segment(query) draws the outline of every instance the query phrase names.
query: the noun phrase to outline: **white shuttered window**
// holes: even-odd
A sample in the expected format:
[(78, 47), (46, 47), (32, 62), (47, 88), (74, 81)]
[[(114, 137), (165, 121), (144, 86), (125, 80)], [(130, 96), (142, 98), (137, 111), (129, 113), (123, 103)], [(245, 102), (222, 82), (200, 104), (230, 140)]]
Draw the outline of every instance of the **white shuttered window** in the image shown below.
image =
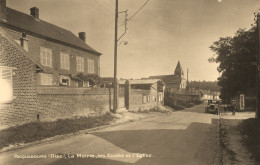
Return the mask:
[(3, 67), (0, 66), (0, 103), (7, 102), (11, 101), (13, 98), (13, 92), (12, 75), (12, 69)]
[(88, 73), (94, 73), (94, 60), (88, 59)]
[(82, 57), (77, 56), (76, 59), (77, 67), (77, 71), (80, 72), (84, 72), (84, 58)]
[(61, 52), (60, 55), (60, 65), (61, 69), (64, 69), (69, 70), (70, 69), (70, 65), (69, 54)]
[(41, 47), (40, 49), (41, 63), (41, 64), (45, 66), (52, 67), (52, 50), (47, 48)]

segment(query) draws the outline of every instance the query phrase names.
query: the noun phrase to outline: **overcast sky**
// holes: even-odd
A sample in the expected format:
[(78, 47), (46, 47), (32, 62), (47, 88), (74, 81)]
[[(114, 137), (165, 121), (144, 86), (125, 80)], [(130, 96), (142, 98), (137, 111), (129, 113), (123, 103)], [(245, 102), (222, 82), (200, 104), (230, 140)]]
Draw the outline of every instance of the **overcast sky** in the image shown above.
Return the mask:
[[(185, 72), (185, 78), (188, 67), (190, 72), (189, 77), (190, 80), (203, 80), (212, 81), (217, 80), (218, 75), (217, 68), (218, 64), (209, 64), (208, 59), (214, 54), (208, 47), (220, 37), (231, 36), (240, 28), (244, 28), (248, 29), (253, 22), (254, 17), (253, 13), (257, 11), (260, 7), (260, 0), (154, 0), (150, 0), (147, 4), (128, 24), (127, 34), (122, 39), (122, 41), (128, 41), (128, 45), (120, 45), (118, 48), (118, 78), (137, 78), (148, 77), (152, 75), (156, 75), (173, 74), (176, 65), (179, 59)], [(103, 54), (101, 57), (101, 76), (106, 77), (113, 77), (114, 25), (114, 16), (115, 0), (6, 0), (9, 7), (28, 14), (31, 7), (38, 7), (40, 10), (40, 19), (54, 24), (71, 31), (76, 35), (79, 32), (86, 31), (86, 36), (87, 44)], [(128, 10), (129, 18), (148, 0), (119, 0), (119, 11)], [(120, 22), (124, 20), (124, 15), (121, 14), (119, 18)], [(119, 29), (120, 35), (124, 29), (122, 25)]]

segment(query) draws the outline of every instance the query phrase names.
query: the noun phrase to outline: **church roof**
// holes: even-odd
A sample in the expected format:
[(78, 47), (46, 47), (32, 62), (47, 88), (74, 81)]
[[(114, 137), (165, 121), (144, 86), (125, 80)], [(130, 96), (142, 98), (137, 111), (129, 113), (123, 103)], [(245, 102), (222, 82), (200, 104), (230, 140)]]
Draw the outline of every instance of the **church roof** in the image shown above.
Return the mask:
[(178, 74), (182, 73), (183, 75), (183, 70), (179, 61), (178, 62), (174, 72), (175, 75)]
[(179, 76), (184, 74), (183, 70), (179, 61), (178, 61), (177, 65), (175, 69), (174, 74), (168, 75), (164, 75), (150, 76), (149, 79), (160, 79), (164, 81), (166, 83), (180, 83), (182, 79), (182, 76)]
[[(160, 79), (136, 79), (132, 80), (129, 80), (130, 84), (151, 84), (149, 85), (154, 84), (158, 82), (162, 80)], [(119, 84), (125, 84), (126, 80), (119, 80)]]
[(181, 78), (175, 75), (158, 75), (156, 76), (150, 76), (149, 79), (160, 79), (164, 81), (165, 83), (172, 82), (180, 82), (181, 80)]

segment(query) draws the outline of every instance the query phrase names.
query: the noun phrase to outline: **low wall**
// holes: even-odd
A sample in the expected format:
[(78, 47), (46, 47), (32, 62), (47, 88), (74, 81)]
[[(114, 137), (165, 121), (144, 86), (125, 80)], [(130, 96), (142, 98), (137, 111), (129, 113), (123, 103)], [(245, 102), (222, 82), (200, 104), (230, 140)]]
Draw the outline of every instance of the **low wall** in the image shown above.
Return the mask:
[(165, 95), (165, 105), (172, 106), (183, 105), (181, 106), (191, 103), (195, 103), (199, 101), (200, 101), (200, 99), (199, 95), (194, 95), (180, 94), (172, 93), (168, 93), (166, 94)]
[(109, 111), (112, 107), (113, 100), (112, 91), (108, 88), (98, 88), (94, 89), (78, 88), (56, 87), (38, 87), (37, 90), (37, 106), (38, 112), (35, 116), (35, 120), (38, 113), (41, 121), (57, 120), (55, 119), (67, 118), (75, 116), (81, 116), (100, 115), (105, 113)]

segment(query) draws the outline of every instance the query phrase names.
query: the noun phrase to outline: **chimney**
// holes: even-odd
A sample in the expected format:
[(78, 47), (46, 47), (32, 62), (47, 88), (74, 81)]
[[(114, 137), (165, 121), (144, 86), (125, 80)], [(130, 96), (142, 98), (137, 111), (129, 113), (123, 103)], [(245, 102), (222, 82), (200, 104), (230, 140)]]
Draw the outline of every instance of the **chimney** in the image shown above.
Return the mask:
[(84, 32), (79, 32), (78, 35), (79, 33), (79, 38), (85, 42), (86, 42), (86, 33)]
[(0, 0), (0, 19), (1, 19), (6, 21), (6, 0)]
[(36, 7), (34, 7), (30, 9), (30, 11), (31, 13), (29, 14), (37, 19), (39, 19), (39, 9)]
[(20, 39), (21, 43), (21, 45), (28, 53), (28, 40), (26, 36), (26, 34), (24, 31), (22, 34), (22, 38)]

